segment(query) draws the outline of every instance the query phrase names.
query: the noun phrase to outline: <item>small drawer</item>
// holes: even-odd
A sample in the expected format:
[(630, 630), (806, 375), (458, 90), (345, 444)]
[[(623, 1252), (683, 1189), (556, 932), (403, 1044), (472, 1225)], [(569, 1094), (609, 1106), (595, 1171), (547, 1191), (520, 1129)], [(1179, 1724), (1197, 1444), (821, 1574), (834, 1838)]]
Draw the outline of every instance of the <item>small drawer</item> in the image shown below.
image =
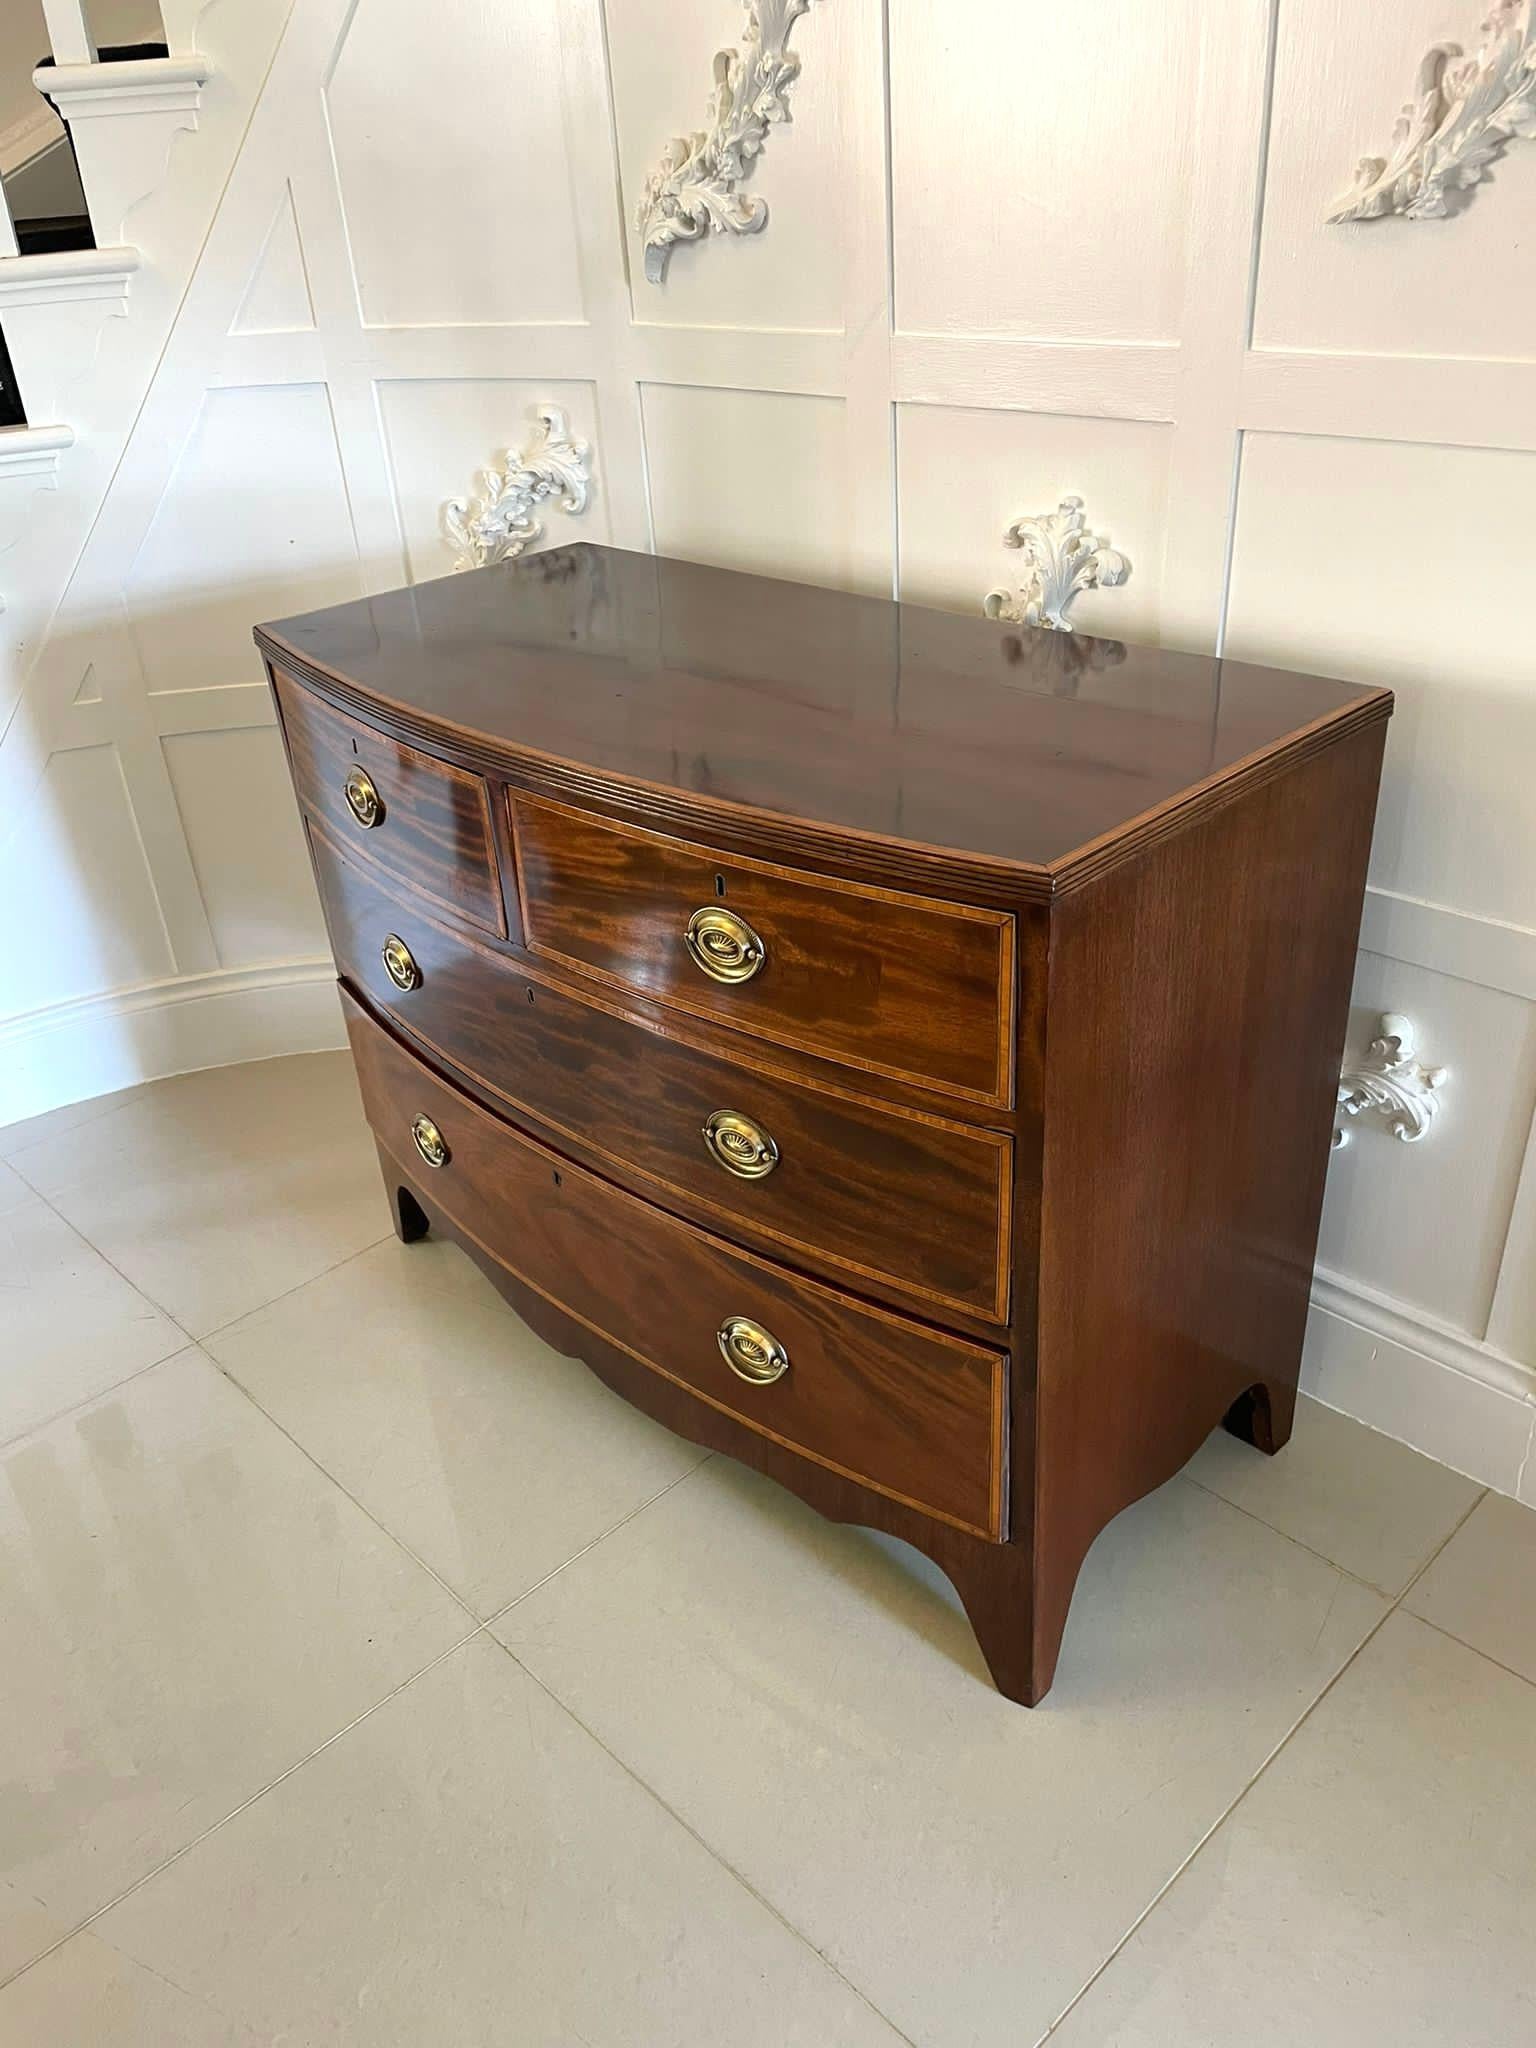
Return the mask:
[(276, 669), (273, 680), (300, 804), (354, 851), (422, 889), (459, 914), (499, 934), (506, 931), (487, 787), (478, 776), (387, 738), (337, 710)]
[(792, 1258), (901, 1295), (930, 1315), (951, 1309), (1001, 1322), (1007, 1315), (1012, 1142), (1006, 1135), (832, 1093), (721, 1058), (647, 1029), (597, 999), (579, 998), (428, 915), (424, 905), (345, 859), (320, 830), (311, 828), (315, 865), (339, 969), (348, 981), (424, 1043), (523, 1113), (574, 1139), (665, 1200), (679, 1198)]
[(1001, 1541), (1005, 1525), (1006, 1355), (885, 1312), (728, 1246), (572, 1164), (470, 1101), (343, 997), (364, 1103), (376, 1137), (419, 1196), (526, 1284), (611, 1343), (749, 1428), (858, 1483), (986, 1539)]
[(1011, 1100), (1014, 940), (1012, 916), (784, 869), (514, 793), (509, 796), (528, 948), (757, 1037), (992, 1106)]

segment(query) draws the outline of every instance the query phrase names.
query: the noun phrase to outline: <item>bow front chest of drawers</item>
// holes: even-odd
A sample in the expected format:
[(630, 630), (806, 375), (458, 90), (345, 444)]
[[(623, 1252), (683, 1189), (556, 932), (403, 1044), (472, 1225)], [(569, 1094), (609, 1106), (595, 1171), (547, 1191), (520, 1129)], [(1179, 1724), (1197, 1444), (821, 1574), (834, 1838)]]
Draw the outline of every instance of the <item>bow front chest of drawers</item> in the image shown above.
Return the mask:
[(1080, 1562), (1107, 1520), (1174, 1472), (1219, 1421), (1271, 1453), (1290, 1429), (1389, 696), (1323, 680), (971, 619), (583, 545), (259, 628), (333, 944), (360, 1083), (402, 1239), (438, 1229), (463, 1245), (540, 1334), (674, 1430), (765, 1470), (828, 1515), (889, 1530), (928, 1553), (956, 1584), (998, 1686), (1029, 1703), (1049, 1688)]

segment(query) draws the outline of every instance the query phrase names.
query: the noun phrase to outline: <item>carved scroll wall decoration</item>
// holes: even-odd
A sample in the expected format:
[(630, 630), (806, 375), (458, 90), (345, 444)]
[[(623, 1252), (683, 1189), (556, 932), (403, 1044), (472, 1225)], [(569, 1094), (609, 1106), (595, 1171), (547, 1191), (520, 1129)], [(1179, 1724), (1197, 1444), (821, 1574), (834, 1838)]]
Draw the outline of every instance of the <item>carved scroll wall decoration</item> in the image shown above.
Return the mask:
[(714, 60), (714, 84), (708, 128), (669, 141), (657, 169), (647, 179), (635, 217), (644, 245), (644, 272), (651, 284), (662, 284), (674, 246), (715, 233), (745, 234), (762, 231), (769, 214), (763, 198), (740, 189), (765, 145), (770, 124), (790, 122), (787, 94), (799, 71), (800, 59), (785, 48), (793, 23), (808, 10), (811, 0), (747, 0), (747, 32), (742, 47), (720, 50)]
[[(1343, 1069), (1338, 1091), (1338, 1107), (1343, 1117), (1352, 1118), (1371, 1112), (1382, 1117), (1393, 1134), (1404, 1142), (1419, 1142), (1429, 1131), (1440, 1106), (1439, 1090), (1449, 1076), (1445, 1068), (1425, 1066), (1417, 1059), (1415, 1033), (1408, 1017), (1388, 1012), (1380, 1017), (1378, 1032), (1361, 1060)], [(1335, 1128), (1333, 1143), (1336, 1149), (1348, 1140), (1342, 1125)]]
[(1074, 630), (1067, 614), (1070, 606), (1084, 590), (1113, 587), (1125, 583), (1131, 573), (1130, 561), (1103, 538), (1086, 530), (1082, 500), (1075, 496), (1064, 497), (1054, 513), (1016, 520), (1005, 532), (1004, 545), (1024, 551), (1029, 571), (1017, 595), (1001, 588), (990, 591), (984, 599), (985, 616), (1026, 626), (1069, 632)]
[(536, 411), (542, 433), (520, 452), (507, 451), (505, 470), (488, 469), (479, 476), (479, 497), (449, 499), (442, 510), (445, 538), (460, 551), (454, 565), (456, 571), (482, 567), (520, 555), (543, 535), (543, 525), (534, 514), (537, 506), (552, 500), (569, 513), (578, 514), (586, 508), (590, 484), (589, 443), (571, 438), (565, 411), (551, 404)]
[(1435, 44), (1421, 61), (1412, 99), (1404, 105), (1393, 130), (1391, 155), (1363, 158), (1357, 166), (1355, 188), (1326, 216), (1331, 224), (1362, 221), (1394, 214), (1415, 220), (1446, 217), (1453, 209), (1453, 196), (1481, 182), (1510, 140), (1536, 138), (1536, 39), (1533, 35), (1532, 0), (1498, 0), (1481, 25), (1482, 43), (1470, 58), (1456, 44)]

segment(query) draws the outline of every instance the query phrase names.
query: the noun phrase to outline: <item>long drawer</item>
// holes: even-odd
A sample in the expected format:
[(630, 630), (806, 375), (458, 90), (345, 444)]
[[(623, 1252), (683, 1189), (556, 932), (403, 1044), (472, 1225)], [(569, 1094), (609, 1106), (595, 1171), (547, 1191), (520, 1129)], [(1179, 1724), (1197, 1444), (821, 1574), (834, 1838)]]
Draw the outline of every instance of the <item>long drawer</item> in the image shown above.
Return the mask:
[(1012, 1144), (1005, 1135), (829, 1092), (714, 1056), (638, 1025), (597, 999), (580, 999), (521, 967), (515, 958), (444, 926), (405, 890), (392, 889), (345, 858), (321, 831), (311, 830), (315, 862), (339, 969), (346, 978), (423, 1042), (523, 1112), (590, 1147), (628, 1174), (707, 1209), (730, 1231), (744, 1225), (798, 1262), (874, 1280), (934, 1313), (948, 1307), (1001, 1322), (1007, 1314)]
[(363, 856), (391, 874), (410, 881), (450, 908), (498, 934), (506, 930), (486, 784), (467, 771), (390, 739), (342, 713), (278, 671), (272, 672), (297, 794), (302, 807)]
[(1007, 1355), (873, 1307), (734, 1249), (570, 1163), (470, 1101), (344, 995), (344, 1008), (365, 1104), (376, 1137), (423, 1199), (529, 1286), (616, 1346), (748, 1427), (829, 1469), (974, 1534), (1001, 1541), (1004, 1529)]
[(804, 1049), (866, 1071), (911, 1080), (978, 1102), (1005, 1104), (1011, 1092), (1015, 923), (1010, 915), (800, 872), (732, 855), (515, 792), (509, 798), (526, 940), (530, 949), (761, 1038)]

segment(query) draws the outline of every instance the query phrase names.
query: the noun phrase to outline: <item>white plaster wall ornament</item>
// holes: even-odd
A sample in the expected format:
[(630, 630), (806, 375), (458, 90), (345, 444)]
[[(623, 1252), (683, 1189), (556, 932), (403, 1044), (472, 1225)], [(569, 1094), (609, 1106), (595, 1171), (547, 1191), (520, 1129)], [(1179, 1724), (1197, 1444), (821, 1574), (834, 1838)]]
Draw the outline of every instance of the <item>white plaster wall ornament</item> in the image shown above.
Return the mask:
[[(1338, 1108), (1345, 1118), (1373, 1112), (1383, 1117), (1392, 1133), (1403, 1142), (1418, 1142), (1428, 1133), (1440, 1106), (1439, 1090), (1449, 1076), (1446, 1068), (1425, 1066), (1416, 1058), (1416, 1036), (1410, 1019), (1398, 1013), (1380, 1015), (1378, 1033), (1361, 1059), (1343, 1069), (1338, 1090)], [(1347, 1132), (1341, 1125), (1334, 1129), (1333, 1144), (1336, 1149), (1347, 1142)]]
[(566, 512), (579, 515), (587, 505), (591, 477), (589, 443), (572, 438), (564, 410), (550, 405), (536, 409), (542, 433), (519, 452), (508, 451), (505, 470), (484, 470), (479, 477), (480, 497), (448, 499), (442, 512), (446, 539), (460, 551), (453, 568), (460, 571), (486, 566), (519, 556), (544, 534), (534, 508), (553, 499)]
[(740, 189), (765, 145), (769, 125), (792, 120), (786, 94), (800, 70), (800, 59), (785, 47), (793, 23), (808, 10), (812, 0), (747, 0), (747, 30), (742, 47), (716, 52), (709, 127), (669, 141), (656, 170), (647, 178), (635, 217), (644, 247), (644, 271), (651, 284), (662, 284), (674, 246), (715, 233), (745, 234), (762, 231), (769, 214), (764, 199)]
[(1087, 531), (1081, 497), (1065, 496), (1054, 513), (1018, 519), (1005, 532), (1004, 545), (1025, 551), (1030, 572), (1016, 595), (1001, 587), (988, 592), (984, 600), (985, 616), (1025, 626), (1068, 632), (1074, 631), (1067, 611), (1083, 590), (1114, 587), (1124, 583), (1131, 573), (1131, 563), (1102, 537)]
[(1370, 220), (1396, 214), (1412, 221), (1447, 217), (1454, 209), (1454, 197), (1483, 181), (1509, 141), (1536, 139), (1536, 39), (1531, 0), (1497, 0), (1481, 25), (1482, 43), (1469, 58), (1456, 43), (1435, 44), (1421, 60), (1412, 98), (1403, 107), (1394, 126), (1390, 156), (1363, 158), (1357, 166), (1355, 186), (1326, 217), (1331, 224)]

